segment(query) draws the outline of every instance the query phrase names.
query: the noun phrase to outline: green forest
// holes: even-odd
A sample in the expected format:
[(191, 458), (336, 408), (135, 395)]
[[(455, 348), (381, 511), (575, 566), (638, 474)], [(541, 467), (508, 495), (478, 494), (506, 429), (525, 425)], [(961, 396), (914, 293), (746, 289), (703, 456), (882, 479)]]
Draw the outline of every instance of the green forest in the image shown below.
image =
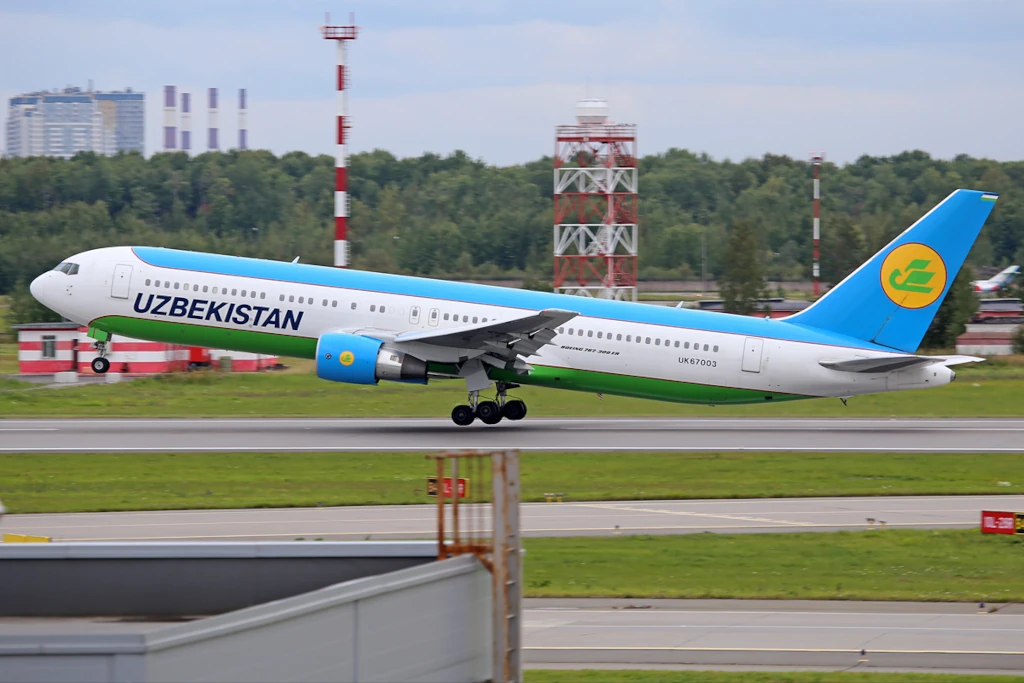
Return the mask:
[[(279, 157), (259, 150), (206, 154), (160, 153), (147, 159), (135, 153), (104, 157), (88, 153), (66, 160), (39, 157), (0, 159), (0, 295), (78, 251), (121, 244), (154, 245), (325, 264), (332, 262), (334, 159), (295, 151)], [(401, 159), (377, 149), (350, 158), (352, 260), (355, 268), (456, 278), (527, 277), (550, 281), (552, 241), (552, 159), (505, 167), (490, 166), (461, 152)], [(706, 240), (709, 276), (719, 278), (728, 268), (730, 230), (740, 222), (751, 228), (762, 273), (768, 281), (809, 279), (811, 254), (811, 169), (808, 162), (775, 155), (735, 162), (675, 149), (639, 159), (640, 279), (700, 278), (702, 240)], [(851, 164), (822, 166), (822, 273), (825, 280), (837, 281), (958, 186), (1001, 192), (1002, 196), (970, 259), (976, 267), (1024, 262), (1024, 162), (1000, 162), (963, 156), (943, 161), (916, 150), (890, 157), (864, 156)]]

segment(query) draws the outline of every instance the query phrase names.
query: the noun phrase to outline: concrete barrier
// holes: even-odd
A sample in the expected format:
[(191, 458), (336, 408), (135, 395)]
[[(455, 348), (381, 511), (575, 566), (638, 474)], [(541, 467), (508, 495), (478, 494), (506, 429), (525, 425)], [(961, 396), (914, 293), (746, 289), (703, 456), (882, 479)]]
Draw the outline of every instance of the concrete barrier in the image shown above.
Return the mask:
[(105, 383), (109, 384), (118, 383), (122, 381), (122, 373), (109, 373), (109, 372), (104, 375)]
[(62, 372), (58, 372), (54, 374), (54, 382), (61, 384), (70, 384), (77, 383), (79, 378), (78, 372), (74, 371), (66, 371)]

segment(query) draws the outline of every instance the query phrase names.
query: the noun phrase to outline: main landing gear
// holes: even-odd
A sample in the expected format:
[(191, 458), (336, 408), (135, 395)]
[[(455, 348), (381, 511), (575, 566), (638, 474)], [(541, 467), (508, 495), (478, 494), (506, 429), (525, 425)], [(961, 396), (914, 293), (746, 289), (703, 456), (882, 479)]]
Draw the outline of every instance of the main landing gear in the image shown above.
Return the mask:
[(94, 345), (97, 350), (98, 355), (91, 361), (91, 369), (97, 374), (104, 374), (110, 369), (110, 363), (106, 357), (106, 342), (101, 341), (97, 341)]
[(519, 386), (498, 382), (497, 387), (497, 395), (495, 400), (479, 401), (479, 391), (469, 391), (468, 405), (458, 405), (452, 411), (451, 416), (454, 423), (460, 426), (468, 426), (478, 417), (484, 424), (493, 425), (499, 423), (503, 418), (515, 421), (523, 419), (527, 413), (526, 403), (518, 399), (507, 399), (507, 390)]

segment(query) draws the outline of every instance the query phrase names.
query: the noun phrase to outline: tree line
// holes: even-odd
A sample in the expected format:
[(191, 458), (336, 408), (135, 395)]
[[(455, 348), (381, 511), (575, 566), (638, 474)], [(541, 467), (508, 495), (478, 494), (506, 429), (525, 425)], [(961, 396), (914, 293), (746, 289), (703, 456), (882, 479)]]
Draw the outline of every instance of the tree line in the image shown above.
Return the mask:
[[(334, 163), (332, 157), (251, 150), (199, 154), (159, 153), (147, 159), (133, 152), (106, 157), (84, 152), (69, 160), (40, 157), (0, 159), (0, 295), (80, 250), (116, 244), (153, 245), (329, 264), (333, 254)], [(355, 268), (443, 277), (551, 279), (552, 162), (549, 156), (515, 166), (494, 167), (459, 152), (444, 157), (432, 154), (400, 159), (383, 150), (352, 155), (349, 167), (352, 262)], [(704, 245), (707, 276), (717, 279), (752, 258), (767, 281), (808, 280), (811, 267), (811, 169), (808, 162), (774, 154), (735, 162), (677, 149), (639, 159), (640, 273), (642, 279), (700, 278)], [(957, 187), (985, 189), (1002, 195), (969, 259), (979, 267), (1024, 263), (1024, 162), (999, 162), (962, 155), (950, 160), (934, 159), (920, 150), (889, 157), (864, 156), (846, 165), (822, 165), (822, 277), (835, 283)], [(728, 247), (737, 225), (747, 226), (740, 242), (752, 253), (744, 257)]]

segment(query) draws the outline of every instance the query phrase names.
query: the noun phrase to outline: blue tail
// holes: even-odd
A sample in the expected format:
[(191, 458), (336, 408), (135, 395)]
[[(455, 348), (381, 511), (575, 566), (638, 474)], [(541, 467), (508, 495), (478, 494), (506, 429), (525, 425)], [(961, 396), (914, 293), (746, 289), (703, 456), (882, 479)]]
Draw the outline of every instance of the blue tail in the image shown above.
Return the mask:
[(810, 307), (786, 319), (790, 323), (822, 329), (905, 352), (915, 352), (996, 201), (997, 194), (961, 189), (954, 192)]

